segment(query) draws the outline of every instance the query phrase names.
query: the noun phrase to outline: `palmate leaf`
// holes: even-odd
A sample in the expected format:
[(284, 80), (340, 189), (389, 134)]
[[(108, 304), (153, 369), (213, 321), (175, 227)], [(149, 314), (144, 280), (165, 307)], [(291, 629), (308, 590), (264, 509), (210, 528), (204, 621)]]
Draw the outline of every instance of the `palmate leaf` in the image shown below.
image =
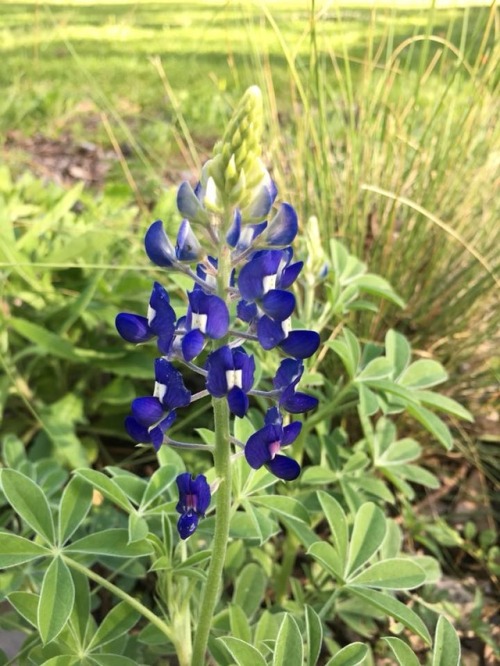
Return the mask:
[(117, 528), (119, 529), (109, 529), (86, 536), (68, 545), (64, 550), (65, 554), (80, 553), (97, 556), (102, 555), (106, 555), (123, 558), (130, 558), (150, 555), (153, 551), (153, 547), (149, 542), (145, 540), (129, 543), (127, 529)]
[(9, 602), (15, 609), (28, 623), (37, 628), (37, 612), (39, 600), (39, 595), (34, 593), (23, 591), (17, 591), (9, 594), (7, 598)]
[(247, 642), (238, 638), (230, 636), (217, 638), (216, 640), (224, 645), (227, 650), (229, 651), (237, 666), (249, 666), (250, 664), (253, 666), (266, 666), (266, 661), (260, 652), (254, 647)]
[(358, 569), (373, 556), (380, 547), (384, 539), (386, 531), (386, 522), (385, 517), (381, 509), (371, 502), (367, 502), (360, 507), (356, 514), (349, 547), (349, 552), (347, 569), (350, 574), (354, 573)]
[(237, 578), (235, 584), (235, 588), (233, 596), (233, 602), (242, 608), (248, 618), (254, 614), (261, 604), (267, 584), (267, 579), (261, 567), (254, 563), (249, 563), (243, 569)]
[(303, 647), (301, 634), (297, 623), (291, 614), (287, 613), (284, 618), (279, 631), (274, 649), (273, 666), (303, 666)]
[(0, 531), (0, 569), (8, 568), (29, 562), (38, 558), (45, 556), (50, 555), (50, 551), (44, 547), (23, 537), (6, 532)]
[(362, 663), (368, 653), (368, 647), (362, 643), (358, 642), (355, 642), (343, 648), (327, 662), (327, 666), (356, 666)]
[(75, 475), (82, 478), (85, 481), (98, 490), (106, 497), (115, 503), (128, 513), (134, 510), (133, 509), (127, 497), (123, 491), (114, 481), (104, 474), (96, 470), (88, 469), (79, 469), (75, 471)]
[(93, 493), (91, 486), (79, 477), (73, 477), (65, 488), (60, 501), (58, 529), (59, 541), (61, 544), (68, 540), (85, 518), (91, 506)]
[(445, 616), (440, 616), (436, 628), (434, 639), (432, 666), (460, 666), (461, 651), (460, 640), (454, 628)]
[(230, 604), (228, 608), (231, 633), (232, 636), (246, 643), (251, 643), (252, 634), (247, 616), (241, 607), (235, 604)]
[(42, 490), (31, 479), (17, 471), (10, 469), (2, 469), (0, 472), (0, 482), (7, 500), (19, 515), (31, 528), (45, 539), (48, 543), (53, 544), (55, 541), (55, 535), (54, 524), (48, 502)]
[(37, 622), (40, 636), (44, 644), (48, 643), (58, 636), (68, 621), (73, 608), (75, 593), (74, 583), (70, 572), (66, 564), (61, 557), (55, 557), (46, 571), (43, 579), (37, 613)]
[(317, 662), (321, 650), (323, 638), (323, 628), (321, 620), (319, 616), (311, 606), (306, 605), (305, 608), (306, 632), (307, 638), (307, 666), (315, 666)]
[(420, 663), (417, 657), (411, 648), (399, 638), (393, 637), (384, 637), (383, 640), (389, 645), (400, 666), (420, 666)]
[(409, 559), (399, 558), (391, 558), (380, 562), (376, 562), (360, 573), (348, 580), (350, 586), (355, 585), (357, 586), (396, 590), (401, 590), (412, 589), (421, 585), (426, 581), (426, 575), (419, 565)]
[(122, 601), (109, 611), (95, 633), (88, 647), (89, 650), (93, 650), (99, 646), (103, 645), (112, 641), (131, 630), (137, 623), (141, 614), (124, 601)]

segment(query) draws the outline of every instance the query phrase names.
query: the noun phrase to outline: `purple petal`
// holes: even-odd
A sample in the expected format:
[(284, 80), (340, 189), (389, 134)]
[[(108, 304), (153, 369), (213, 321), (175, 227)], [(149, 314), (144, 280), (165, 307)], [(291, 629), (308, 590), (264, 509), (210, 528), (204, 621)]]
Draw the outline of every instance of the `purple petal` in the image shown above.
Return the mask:
[(237, 416), (243, 418), (248, 410), (249, 402), (248, 396), (246, 394), (241, 388), (235, 386), (228, 392), (227, 396), (228, 404), (231, 412)]
[(265, 425), (272, 425), (281, 427), (283, 420), (280, 411), (275, 405), (274, 407), (269, 408), (265, 416)]
[(188, 220), (184, 219), (181, 223), (178, 233), (176, 247), (176, 256), (181, 261), (191, 261), (195, 260), (199, 257), (201, 250), (201, 246), (191, 228), (191, 226)]
[(242, 298), (249, 301), (257, 300), (264, 295), (264, 286), (263, 281), (264, 277), (276, 274), (282, 257), (282, 252), (278, 250), (271, 250), (257, 253), (241, 270), (238, 279), (238, 285)]
[(266, 217), (271, 209), (273, 201), (269, 187), (265, 184), (257, 188), (253, 197), (249, 205), (244, 210), (242, 213), (243, 218), (248, 221)]
[(300, 330), (290, 331), (288, 335), (280, 344), (281, 349), (287, 354), (295, 358), (300, 359), (308, 358), (315, 353), (319, 346), (320, 340), (320, 336), (316, 331)]
[(236, 208), (231, 226), (228, 231), (226, 235), (226, 241), (228, 245), (234, 248), (239, 240), (241, 229), (241, 214), (240, 209)]
[(300, 433), (302, 428), (302, 424), (299, 420), (291, 423), (283, 428), (283, 434), (281, 442), (282, 447), (289, 445), (294, 442)]
[(213, 295), (211, 296), (207, 296), (208, 301), (208, 305), (206, 333), (210, 338), (219, 339), (227, 333), (229, 326), (229, 311), (224, 301), (217, 296)]
[(164, 416), (165, 410), (159, 400), (155, 397), (148, 396), (134, 399), (131, 405), (131, 412), (134, 419), (143, 426), (149, 427), (160, 420)]
[(279, 368), (273, 381), (274, 388), (278, 390), (284, 389), (291, 385), (296, 386), (302, 376), (304, 368), (303, 364), (300, 360), (292, 359), (284, 359), (280, 364)]
[(272, 349), (282, 342), (286, 336), (282, 326), (282, 322), (274, 321), (267, 316), (262, 316), (257, 323), (257, 336), (262, 347), (266, 350)]
[(240, 348), (232, 349), (233, 363), (234, 370), (242, 370), (242, 375), (241, 388), (246, 393), (250, 390), (253, 384), (255, 368), (255, 361), (253, 356), (250, 356)]
[(139, 443), (151, 443), (151, 437), (147, 427), (137, 422), (136, 419), (131, 416), (127, 416), (124, 423), (126, 431), (130, 437)]
[(267, 468), (276, 476), (281, 479), (289, 481), (296, 479), (300, 474), (300, 465), (294, 460), (282, 455), (276, 455), (275, 458), (266, 464)]
[(266, 240), (269, 246), (285, 246), (290, 244), (294, 239), (298, 231), (298, 220), (297, 215), (293, 207), (287, 203), (282, 203), (278, 212), (269, 225), (266, 235)]
[(293, 391), (292, 387), (290, 387), (284, 391), (280, 400), (280, 406), (290, 413), (296, 414), (305, 412), (315, 408), (318, 404), (318, 399), (307, 394)]
[(270, 425), (266, 425), (251, 435), (246, 443), (244, 451), (245, 457), (248, 463), (252, 468), (257, 469), (271, 460), (271, 455), (269, 449), (269, 444), (272, 442), (274, 433), (274, 426)]
[(261, 235), (267, 226), (267, 222), (263, 222), (258, 224), (247, 224), (242, 227), (238, 241), (236, 245), (236, 249), (237, 253), (241, 253), (248, 249), (259, 235)]
[(173, 336), (175, 329), (176, 316), (174, 311), (170, 304), (168, 292), (158, 282), (154, 282), (153, 288), (149, 304), (148, 320), (151, 329), (156, 335), (160, 336), (165, 340)]
[(116, 316), (115, 323), (116, 329), (122, 338), (131, 343), (140, 343), (145, 342), (153, 337), (153, 334), (148, 324), (147, 318), (131, 313), (120, 313)]
[(196, 219), (200, 213), (204, 213), (202, 206), (193, 189), (187, 181), (184, 181), (180, 186), (177, 193), (177, 205), (178, 209), (183, 216), (192, 219)]
[(224, 346), (208, 355), (206, 363), (207, 374), (206, 387), (210, 394), (216, 397), (223, 397), (227, 392), (227, 386), (226, 371), (233, 368), (233, 356), (229, 347)]
[(192, 475), (188, 472), (179, 474), (176, 478), (176, 482), (178, 489), (179, 497), (179, 501), (176, 507), (176, 509), (179, 513), (183, 513), (187, 511), (186, 500), (186, 495), (192, 494), (191, 486), (192, 482)]
[(194, 329), (183, 336), (181, 344), (183, 359), (189, 362), (202, 352), (205, 342), (205, 338), (199, 329)]
[(175, 249), (164, 230), (162, 221), (157, 219), (149, 228), (145, 236), (145, 249), (148, 256), (152, 262), (161, 267), (169, 267), (173, 266), (176, 260), (175, 255)]
[(155, 360), (155, 376), (158, 387), (159, 394), (156, 394), (164, 408), (169, 410), (190, 405), (191, 393), (185, 386), (181, 372), (165, 359), (161, 358)]
[(291, 316), (295, 307), (295, 297), (292, 293), (278, 289), (272, 289), (263, 296), (261, 305), (265, 313), (274, 320), (281, 322)]
[(200, 474), (194, 480), (191, 485), (192, 493), (197, 496), (196, 512), (203, 517), (210, 504), (211, 498), (211, 494), (210, 487), (205, 476)]
[(245, 322), (250, 323), (257, 317), (258, 312), (257, 307), (255, 303), (250, 303), (244, 300), (240, 300), (237, 305), (237, 314), (238, 318)]
[(177, 529), (181, 539), (185, 540), (195, 532), (198, 526), (199, 518), (197, 514), (192, 512), (190, 512), (180, 516), (177, 525)]
[(278, 286), (283, 289), (288, 289), (295, 281), (303, 267), (303, 262), (299, 261), (285, 268), (282, 272), (278, 282)]

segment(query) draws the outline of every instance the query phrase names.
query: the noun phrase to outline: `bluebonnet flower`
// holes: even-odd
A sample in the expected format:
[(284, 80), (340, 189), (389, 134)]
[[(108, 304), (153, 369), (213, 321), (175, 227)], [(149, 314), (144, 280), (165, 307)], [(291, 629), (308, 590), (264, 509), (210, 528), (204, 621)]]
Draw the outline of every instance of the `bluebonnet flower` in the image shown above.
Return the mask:
[(182, 539), (186, 539), (193, 534), (197, 527), (200, 518), (204, 518), (211, 501), (211, 492), (210, 487), (204, 475), (199, 475), (193, 479), (190, 473), (186, 472), (177, 476), (176, 481), (179, 493), (179, 500), (176, 506), (176, 511), (181, 514), (177, 524), (178, 532)]
[(248, 392), (252, 387), (254, 378), (255, 364), (253, 357), (249, 355), (240, 347), (234, 349), (224, 346), (208, 355), (206, 363), (207, 375), (206, 387), (210, 394), (218, 398), (226, 396), (231, 412), (237, 416), (242, 417), (246, 414), (249, 405)]
[(167, 292), (159, 283), (155, 281), (150, 299), (147, 317), (129, 313), (119, 313), (116, 318), (115, 323), (118, 332), (126, 341), (134, 343), (143, 343), (154, 337), (158, 338), (158, 349), (166, 355), (171, 344), (174, 335), (176, 315), (170, 304), (170, 300)]
[(157, 451), (162, 444), (166, 430), (172, 425), (176, 417), (175, 409), (189, 405), (191, 400), (191, 393), (184, 385), (182, 375), (170, 362), (163, 358), (155, 360), (155, 386), (153, 396), (147, 396), (136, 398), (131, 404), (131, 415), (126, 418), (125, 427), (129, 435), (136, 441), (140, 443), (151, 443)]
[[(299, 464), (279, 451), (295, 441), (301, 429), (300, 421), (283, 425), (282, 411), (297, 414), (314, 409), (319, 402), (315, 397), (296, 390), (304, 371), (303, 360), (314, 354), (319, 345), (319, 334), (313, 331), (292, 329), (292, 316), (297, 302), (291, 290), (304, 264), (295, 260), (291, 246), (298, 232), (297, 214), (289, 203), (282, 203), (273, 211), (278, 189), (261, 160), (262, 105), (258, 89), (251, 88), (236, 111), (221, 142), (215, 146), (212, 158), (203, 166), (199, 181), (194, 187), (184, 181), (177, 191), (177, 206), (181, 216), (175, 243), (170, 240), (160, 219), (155, 221), (146, 232), (144, 241), (145, 251), (153, 264), (171, 271), (179, 271), (192, 280), (192, 288), (187, 290), (187, 309), (177, 318), (164, 287), (155, 281), (146, 316), (121, 312), (116, 319), (117, 330), (125, 340), (137, 344), (156, 338), (161, 358), (155, 360), (155, 394), (135, 399), (125, 423), (126, 430), (135, 442), (150, 443), (157, 451), (164, 441), (174, 446), (197, 447), (192, 443), (174, 441), (166, 433), (176, 418), (177, 410), (208, 394), (217, 399), (226, 398), (232, 415), (243, 417), (249, 409), (249, 396), (257, 395), (275, 402), (265, 416), (265, 425), (251, 436), (245, 446), (245, 458), (254, 469), (264, 466), (284, 481), (296, 479), (300, 472)], [(203, 474), (193, 479), (187, 472), (177, 478), (180, 493), (178, 531), (183, 539), (193, 533), (210, 502), (210, 489)], [(289, 358), (282, 359), (273, 381), (273, 391), (254, 390), (255, 359), (242, 345), (250, 341), (267, 351), (274, 349)], [(181, 373), (172, 363), (183, 365), (205, 377), (206, 389), (192, 396), (184, 385)], [(242, 321), (247, 325), (246, 331), (238, 329)], [(240, 320), (233, 328), (232, 318)]]
[(274, 407), (268, 410), (265, 419), (265, 426), (251, 435), (247, 442), (244, 451), (245, 457), (251, 468), (258, 469), (264, 465), (275, 475), (284, 480), (294, 480), (300, 475), (300, 466), (296, 461), (278, 453), (282, 448), (293, 443), (299, 434), (302, 426), (301, 422), (296, 421), (283, 427), (283, 420), (278, 408)]

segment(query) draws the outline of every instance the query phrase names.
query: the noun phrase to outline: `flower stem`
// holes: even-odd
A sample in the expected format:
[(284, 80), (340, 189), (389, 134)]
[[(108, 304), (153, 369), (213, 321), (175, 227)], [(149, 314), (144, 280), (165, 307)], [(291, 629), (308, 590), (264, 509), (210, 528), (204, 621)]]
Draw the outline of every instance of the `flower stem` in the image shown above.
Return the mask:
[(231, 476), (229, 437), (229, 411), (226, 399), (213, 398), (213, 402), (215, 429), (215, 452), (214, 457), (216, 477), (222, 478), (217, 493), (215, 530), (212, 548), (212, 553), (208, 575), (201, 605), (193, 649), (192, 666), (205, 664), (205, 656), (213, 615), (218, 598), (226, 552), (229, 530), (231, 499)]

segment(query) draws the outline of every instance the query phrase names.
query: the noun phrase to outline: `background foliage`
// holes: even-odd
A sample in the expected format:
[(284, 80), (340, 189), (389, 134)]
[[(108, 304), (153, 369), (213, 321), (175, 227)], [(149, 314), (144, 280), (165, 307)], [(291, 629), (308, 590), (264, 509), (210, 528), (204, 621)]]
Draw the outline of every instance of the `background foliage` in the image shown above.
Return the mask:
[[(419, 362), (441, 361), (450, 377), (443, 390), (473, 412), (476, 424), (464, 427), (460, 411), (445, 418), (452, 435), (434, 430), (427, 439), (413, 417), (397, 416), (397, 435), (380, 419), (374, 431), (353, 412), (332, 417), (304, 449), (307, 485), (339, 484), (352, 520), (367, 464), (377, 482), (365, 500), (387, 503), (412, 548), (436, 556), (447, 575), (425, 601), (424, 608), (436, 604), (458, 620), (465, 614), (463, 646), (487, 657), (493, 649), (491, 596), (498, 577), (493, 486), (498, 479), (495, 385), (497, 378), (499, 232), (495, 187), (498, 177), (498, 48), (496, 7), (388, 7), (292, 2), (119, 3), (108, 5), (8, 1), (0, 6), (1, 52), (8, 67), (1, 68), (0, 135), (5, 159), (0, 169), (0, 403), (5, 465), (36, 479), (49, 494), (64, 483), (70, 470), (95, 464), (98, 469), (134, 470), (149, 480), (157, 463), (149, 451), (133, 449), (122, 428), (131, 398), (149, 391), (151, 350), (128, 350), (115, 333), (113, 319), (119, 310), (141, 311), (157, 272), (144, 262), (140, 239), (150, 221), (159, 216), (176, 226), (175, 193), (170, 184), (192, 175), (206, 157), (238, 97), (248, 84), (259, 83), (265, 94), (268, 122), (266, 159), (281, 190), (299, 210), (309, 265), (298, 293), (301, 321), (315, 325), (327, 343), (309, 370), (308, 382), (332, 403), (341, 390), (381, 354), (388, 328), (406, 335)], [(276, 596), (288, 611), (301, 602), (300, 577), (291, 577), (292, 597), (286, 583), (288, 574), (302, 570), (285, 546), (301, 553), (310, 547), (284, 520), (286, 544), (274, 537), (268, 557), (281, 563)], [(374, 618), (360, 622), (353, 599), (341, 599), (339, 613), (345, 626), (359, 636), (375, 635)], [(256, 541), (233, 549), (228, 578), (260, 561)], [(360, 259), (391, 284), (407, 307), (398, 307), (398, 297), (380, 299), (381, 283), (366, 290)], [(321, 478), (323, 438), (330, 433), (345, 459), (327, 461), (333, 477)], [(181, 428), (203, 439), (204, 414), (193, 407)], [(349, 360), (349, 329), (362, 338), (363, 354)], [(220, 619), (221, 629), (238, 626), (238, 610)], [(131, 529), (129, 524), (113, 514), (102, 525)], [(384, 434), (386, 444), (375, 454), (366, 442)], [(457, 447), (453, 454), (434, 446), (440, 436)], [(185, 284), (177, 277), (173, 305), (180, 305)], [(18, 467), (21, 444), (27, 448), (31, 467)], [(368, 413), (372, 387), (364, 380), (362, 393)], [(22, 585), (8, 577), (1, 580), (5, 592)], [(326, 280), (320, 275), (325, 261), (332, 269)], [(311, 431), (321, 420), (314, 414), (308, 421)], [(1, 524), (8, 525), (12, 515), (6, 511)], [(269, 536), (279, 532), (264, 521)], [(308, 510), (320, 511), (317, 498)]]

